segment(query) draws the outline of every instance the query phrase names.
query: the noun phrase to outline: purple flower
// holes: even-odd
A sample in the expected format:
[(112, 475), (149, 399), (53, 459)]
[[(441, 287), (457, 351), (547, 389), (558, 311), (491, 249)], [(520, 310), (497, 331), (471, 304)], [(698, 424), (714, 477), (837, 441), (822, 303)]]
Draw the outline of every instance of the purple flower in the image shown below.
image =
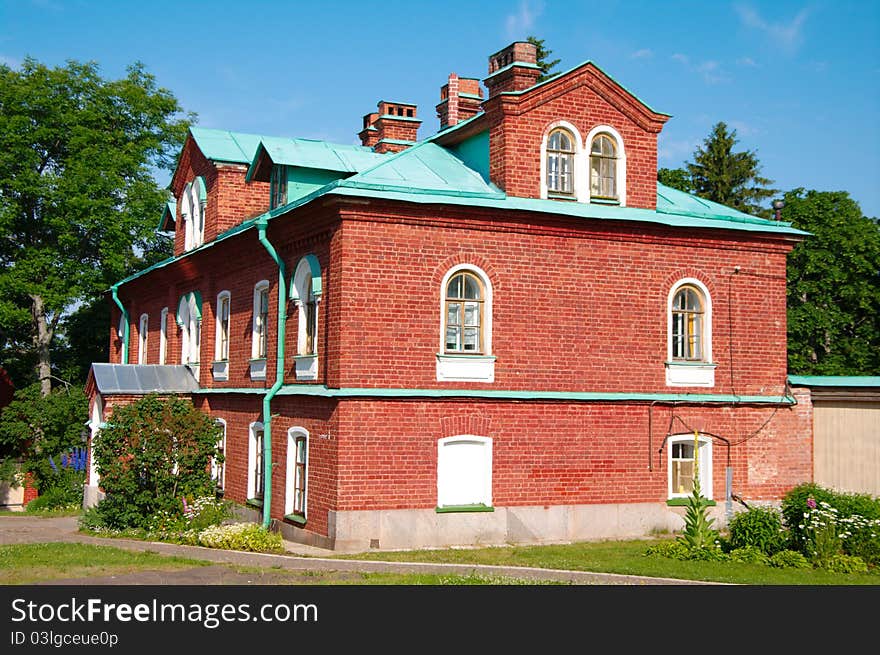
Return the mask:
[(52, 469), (57, 473), (58, 469), (52, 457), (53, 456), (49, 456), (49, 462)]
[(815, 509), (817, 506), (816, 501), (811, 497), (809, 497), (806, 502), (807, 506), (811, 509)]

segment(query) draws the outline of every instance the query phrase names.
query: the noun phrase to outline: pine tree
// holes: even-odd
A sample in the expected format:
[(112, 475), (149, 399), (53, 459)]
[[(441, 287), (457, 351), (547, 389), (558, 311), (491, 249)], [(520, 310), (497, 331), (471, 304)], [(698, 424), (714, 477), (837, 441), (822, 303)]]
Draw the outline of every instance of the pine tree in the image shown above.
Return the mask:
[(534, 36), (527, 37), (528, 42), (536, 46), (537, 54), (537, 64), (542, 72), (538, 79), (539, 83), (547, 80), (560, 74), (559, 72), (552, 72), (550, 71), (560, 63), (560, 59), (549, 61), (547, 60), (553, 51), (543, 47), (545, 39), (538, 39)]

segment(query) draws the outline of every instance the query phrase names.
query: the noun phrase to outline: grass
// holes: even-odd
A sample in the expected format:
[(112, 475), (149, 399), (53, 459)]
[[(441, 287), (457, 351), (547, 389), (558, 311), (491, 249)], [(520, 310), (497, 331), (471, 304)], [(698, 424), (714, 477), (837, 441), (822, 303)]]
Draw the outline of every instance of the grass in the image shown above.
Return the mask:
[(0, 510), (0, 516), (13, 516), (42, 517), (51, 518), (56, 517), (79, 516), (82, 512), (81, 507), (70, 507), (68, 508), (34, 510), (29, 510), (26, 508), (23, 510), (10, 510), (6, 509)]
[(0, 585), (29, 584), (69, 578), (79, 578), (118, 575), (147, 570), (154, 571), (168, 571), (208, 565), (205, 561), (160, 555), (152, 552), (136, 552), (112, 547), (86, 544), (53, 542), (49, 543), (0, 545)]
[(486, 548), (373, 552), (339, 556), (344, 559), (378, 560), (408, 562), (433, 562), (533, 567), (693, 580), (746, 585), (880, 585), (880, 572), (876, 568), (868, 574), (838, 574), (820, 570), (779, 569), (757, 564), (749, 564), (725, 561), (683, 561), (657, 556), (646, 556), (645, 552), (656, 540), (614, 541), (586, 542), (558, 545), (491, 547)]

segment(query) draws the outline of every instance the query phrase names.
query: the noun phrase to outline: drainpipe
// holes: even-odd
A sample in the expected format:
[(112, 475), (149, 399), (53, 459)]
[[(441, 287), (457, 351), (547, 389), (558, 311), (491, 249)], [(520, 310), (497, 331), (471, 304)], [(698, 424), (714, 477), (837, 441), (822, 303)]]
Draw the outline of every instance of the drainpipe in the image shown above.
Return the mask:
[(264, 472), (263, 515), (263, 527), (268, 529), (271, 519), (272, 467), (271, 402), (283, 384), (285, 365), (285, 339), (287, 294), (285, 280), (286, 275), (284, 263), (266, 237), (267, 223), (265, 218), (257, 223), (259, 241), (273, 259), (278, 267), (278, 320), (276, 370), (276, 381), (264, 396), (263, 404), (264, 451), (263, 456)]
[(111, 286), (112, 297), (115, 303), (119, 308), (124, 318), (123, 340), (122, 355), (122, 364), (128, 364), (129, 337), (129, 318), (128, 313), (119, 299), (117, 294), (118, 288), (118, 283)]

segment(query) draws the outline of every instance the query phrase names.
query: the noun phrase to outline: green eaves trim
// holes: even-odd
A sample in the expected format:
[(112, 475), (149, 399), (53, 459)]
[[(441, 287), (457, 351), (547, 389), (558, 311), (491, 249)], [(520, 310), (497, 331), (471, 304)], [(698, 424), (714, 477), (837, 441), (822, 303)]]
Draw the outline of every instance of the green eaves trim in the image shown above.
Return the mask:
[(384, 143), (402, 145), (413, 145), (417, 142), (409, 140), (397, 139), (388, 138), (386, 139), (381, 139), (376, 143), (379, 144)]
[(789, 384), (800, 386), (821, 387), (880, 387), (880, 376), (821, 376), (799, 375), (788, 375)]
[(494, 512), (494, 507), (484, 505), (486, 504), (479, 503), (479, 504), (436, 507), (435, 510), (436, 513), (451, 513), (474, 512)]
[[(361, 397), (392, 398), (484, 398), (488, 399), (544, 401), (548, 400), (601, 402), (614, 401), (719, 403), (796, 405), (796, 400), (789, 396), (768, 396), (688, 393), (676, 394), (667, 393), (547, 391), (529, 391), (486, 389), (419, 389), (397, 388), (330, 388), (324, 385), (300, 384), (285, 384), (276, 395), (345, 398)], [(262, 394), (266, 391), (263, 387), (243, 388), (215, 388), (201, 388), (196, 394), (231, 393), (241, 393)]]
[(413, 122), (422, 123), (421, 119), (413, 117), (399, 116), (387, 114), (384, 114), (379, 116), (376, 120), (383, 119), (389, 119), (402, 121), (409, 122)]
[(540, 66), (527, 62), (522, 62), (516, 61), (495, 71), (483, 79), (487, 80), (502, 73), (511, 69), (515, 67), (523, 68), (527, 68), (537, 70), (541, 70)]

